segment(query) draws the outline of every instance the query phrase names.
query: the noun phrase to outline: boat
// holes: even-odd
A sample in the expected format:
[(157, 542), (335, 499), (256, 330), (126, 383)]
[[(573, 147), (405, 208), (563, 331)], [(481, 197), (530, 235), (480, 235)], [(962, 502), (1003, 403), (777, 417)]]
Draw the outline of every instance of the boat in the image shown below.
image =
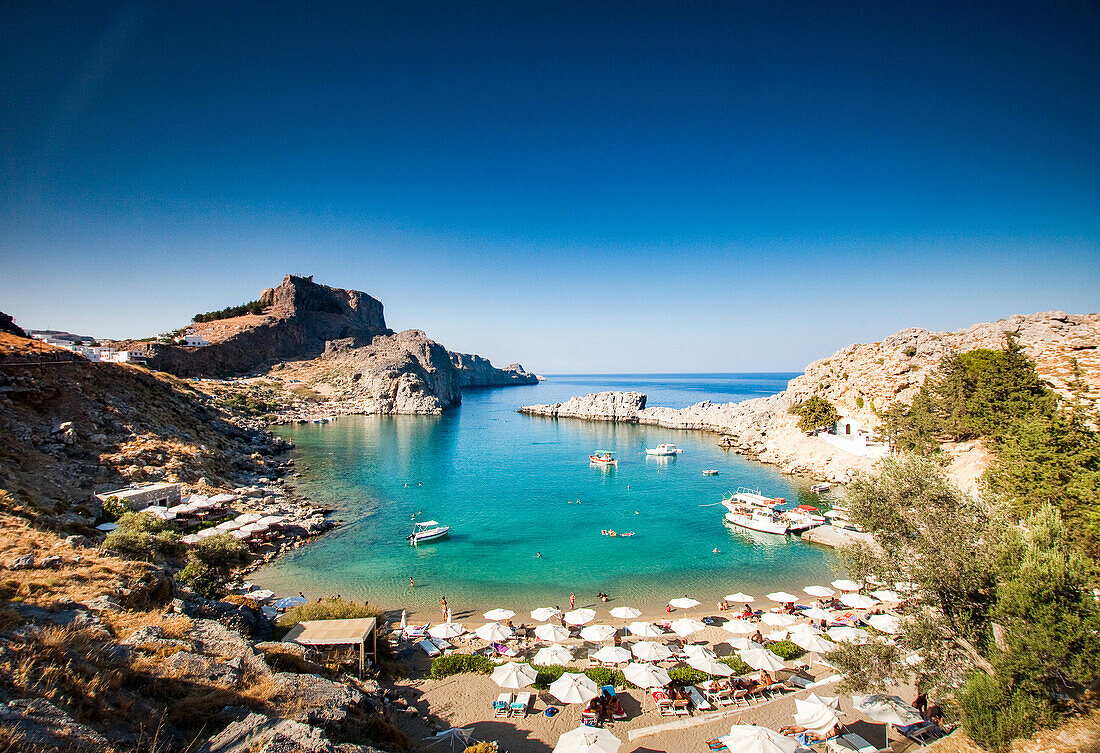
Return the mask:
[(822, 482), (813, 485), (810, 490), (811, 492), (816, 493), (822, 493), (832, 488), (832, 484), (827, 482)]
[(440, 539), (447, 536), (451, 530), (449, 526), (442, 526), (438, 521), (430, 520), (428, 521), (414, 522), (414, 530), (407, 538), (411, 544), (416, 544)]
[(719, 471), (715, 469), (708, 469), (703, 471), (703, 475), (713, 476), (717, 476), (719, 473)]
[(740, 487), (736, 493), (727, 494), (721, 501), (728, 511), (723, 522), (757, 531), (782, 535), (801, 532), (824, 524), (827, 520), (818, 513), (817, 509), (810, 506), (802, 505), (792, 509), (780, 509), (780, 505), (786, 503), (784, 498), (770, 498), (763, 495), (757, 490)]
[(614, 458), (614, 453), (610, 451), (599, 450), (589, 456), (590, 462), (593, 464), (605, 466), (617, 465), (618, 460)]
[(832, 526), (838, 528), (860, 532), (864, 532), (864, 528), (850, 519), (850, 511), (848, 508), (838, 504), (833, 506), (833, 508), (824, 514)]
[(669, 443), (663, 443), (654, 448), (649, 448), (645, 449), (645, 454), (649, 456), (661, 456), (659, 457), (673, 456), (683, 452), (682, 448), (677, 448), (676, 445)]

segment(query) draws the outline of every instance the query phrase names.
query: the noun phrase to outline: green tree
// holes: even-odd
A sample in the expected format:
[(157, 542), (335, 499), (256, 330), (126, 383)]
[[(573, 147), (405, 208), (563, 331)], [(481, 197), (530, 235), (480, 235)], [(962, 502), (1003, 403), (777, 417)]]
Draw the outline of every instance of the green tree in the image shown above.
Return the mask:
[(180, 535), (165, 521), (153, 515), (140, 512), (126, 512), (117, 519), (117, 528), (109, 533), (103, 543), (104, 548), (115, 552), (124, 558), (150, 561), (175, 558), (183, 555), (184, 547), (180, 540)]
[(937, 418), (932, 399), (926, 386), (922, 386), (910, 405), (898, 402), (879, 414), (882, 424), (882, 433), (884, 437), (895, 450), (931, 457), (941, 451), (938, 439), (940, 424)]
[(231, 577), (234, 569), (247, 563), (250, 558), (249, 552), (239, 541), (229, 534), (221, 534), (202, 539), (191, 548), (187, 563), (176, 578), (207, 598), (220, 598), (226, 594), (226, 584)]
[(804, 431), (811, 431), (835, 424), (840, 418), (838, 411), (830, 401), (818, 395), (814, 395), (805, 401), (792, 406), (790, 412), (799, 415), (798, 427)]

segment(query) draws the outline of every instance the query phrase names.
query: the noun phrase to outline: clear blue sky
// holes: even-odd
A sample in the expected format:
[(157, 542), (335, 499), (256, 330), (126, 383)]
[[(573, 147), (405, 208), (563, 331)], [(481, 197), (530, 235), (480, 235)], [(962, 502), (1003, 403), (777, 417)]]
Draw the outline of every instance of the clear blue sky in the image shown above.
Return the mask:
[(956, 328), (1021, 312), (1056, 309), (1079, 313), (1100, 310), (1100, 7), (1094, 2), (938, 4), (767, 2), (667, 3), (75, 3), (5, 2), (0, 10), (0, 307), (26, 326), (62, 328), (107, 337), (144, 335), (185, 324), (193, 313), (249, 300), (290, 272), (378, 296), (394, 329), (419, 327), (447, 346), (546, 372), (793, 370), (850, 342), (876, 340), (901, 327)]

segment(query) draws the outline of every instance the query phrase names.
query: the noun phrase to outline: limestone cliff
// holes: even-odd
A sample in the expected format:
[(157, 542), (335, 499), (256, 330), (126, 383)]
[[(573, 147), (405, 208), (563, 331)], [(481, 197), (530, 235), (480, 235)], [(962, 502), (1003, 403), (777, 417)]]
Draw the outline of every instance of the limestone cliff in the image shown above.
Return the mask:
[(520, 408), (519, 412), (527, 414), (555, 418), (571, 418), (612, 421), (627, 423), (637, 423), (646, 403), (646, 395), (636, 392), (615, 392), (609, 391), (574, 397), (564, 403), (558, 403), (547, 405), (533, 405)]
[(459, 387), (464, 388), (489, 387), (538, 384), (537, 376), (528, 372), (518, 363), (511, 364), (502, 369), (494, 367), (489, 360), (479, 355), (449, 352), (451, 363), (458, 372)]

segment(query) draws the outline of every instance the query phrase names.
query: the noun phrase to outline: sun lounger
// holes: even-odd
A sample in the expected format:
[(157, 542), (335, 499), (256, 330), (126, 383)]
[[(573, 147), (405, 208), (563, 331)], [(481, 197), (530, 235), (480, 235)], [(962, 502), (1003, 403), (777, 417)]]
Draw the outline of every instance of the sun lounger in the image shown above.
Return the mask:
[(663, 716), (675, 716), (672, 701), (663, 690), (652, 690), (651, 696), (657, 706), (658, 712)]
[(880, 750), (859, 735), (853, 733), (849, 733), (839, 737), (835, 737), (828, 740), (827, 744), (830, 750), (834, 753), (880, 753)]
[(431, 659), (442, 655), (442, 651), (433, 643), (431, 639), (426, 638), (418, 642), (417, 646), (421, 648)]
[(508, 657), (515, 657), (519, 655), (519, 653), (515, 648), (499, 643), (493, 643), (492, 648), (498, 655)]
[(492, 707), (495, 718), (499, 718), (508, 717), (510, 710), (510, 705), (513, 699), (513, 693), (501, 693), (498, 697), (496, 701), (493, 702)]
[(673, 710), (675, 715), (689, 715), (690, 712), (688, 699), (677, 699), (672, 702)]
[(685, 688), (691, 699), (692, 705), (698, 710), (709, 710), (715, 707), (704, 698), (703, 694), (693, 685), (690, 685)]
[(914, 724), (901, 727), (894, 725), (895, 730), (896, 730), (907, 738), (915, 742), (922, 746), (926, 745), (942, 736), (944, 732), (938, 725), (932, 722), (919, 722)]
[(454, 651), (454, 646), (445, 639), (439, 638), (429, 638), (439, 651), (446, 655)]
[(532, 700), (532, 694), (529, 692), (517, 692), (513, 701), (509, 704), (509, 716), (519, 716), (524, 717), (526, 716)]
[(430, 622), (420, 626), (414, 625), (408, 625), (404, 630), (403, 634), (405, 638), (410, 640), (417, 639), (422, 639), (427, 637), (427, 631), (431, 624)]

